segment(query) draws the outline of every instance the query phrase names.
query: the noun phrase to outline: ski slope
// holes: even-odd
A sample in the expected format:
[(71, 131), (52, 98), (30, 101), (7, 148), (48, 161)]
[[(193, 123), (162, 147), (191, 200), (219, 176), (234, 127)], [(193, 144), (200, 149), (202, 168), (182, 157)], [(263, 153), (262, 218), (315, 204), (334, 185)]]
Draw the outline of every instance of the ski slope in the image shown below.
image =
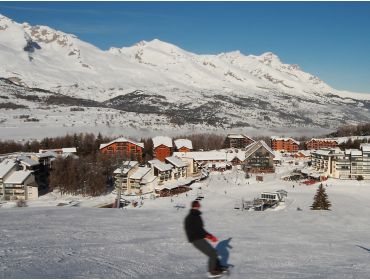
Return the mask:
[[(183, 227), (183, 221), (188, 212), (190, 203), (196, 196), (200, 185), (205, 197), (201, 204), (206, 229), (222, 241), (232, 238), (229, 243), (232, 248), (224, 248), (222, 256), (227, 257), (228, 263), (235, 265), (230, 278), (368, 278), (370, 274), (370, 244), (369, 237), (370, 227), (368, 218), (370, 214), (370, 182), (328, 180), (327, 191), (333, 211), (313, 211), (309, 209), (317, 187), (294, 184), (278, 179), (288, 169), (282, 169), (279, 174), (265, 176), (265, 182), (257, 183), (253, 177), (247, 180), (235, 170), (224, 175), (215, 173), (188, 193), (172, 198), (145, 199), (141, 208), (115, 209), (92, 208), (94, 199), (73, 197), (79, 207), (60, 207), (50, 206), (62, 199), (66, 202), (73, 198), (48, 195), (24, 208), (0, 208), (0, 278), (206, 278), (206, 258), (187, 242)], [(259, 212), (234, 210), (235, 201), (242, 199), (252, 199), (264, 191), (272, 191), (283, 188), (289, 192), (286, 202), (275, 209)], [(98, 198), (95, 205), (111, 201), (113, 195)], [(185, 209), (173, 207), (182, 204), (186, 205)], [(296, 211), (299, 206), (303, 211)]]

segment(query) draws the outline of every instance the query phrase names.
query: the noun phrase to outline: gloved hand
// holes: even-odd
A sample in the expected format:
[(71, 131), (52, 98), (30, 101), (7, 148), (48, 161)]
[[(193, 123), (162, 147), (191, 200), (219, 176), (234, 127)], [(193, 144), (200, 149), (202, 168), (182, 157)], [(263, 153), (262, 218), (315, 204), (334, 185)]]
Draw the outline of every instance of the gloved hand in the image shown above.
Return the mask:
[(211, 234), (207, 234), (205, 238), (206, 239), (210, 240), (212, 242), (217, 242), (218, 240), (216, 237)]

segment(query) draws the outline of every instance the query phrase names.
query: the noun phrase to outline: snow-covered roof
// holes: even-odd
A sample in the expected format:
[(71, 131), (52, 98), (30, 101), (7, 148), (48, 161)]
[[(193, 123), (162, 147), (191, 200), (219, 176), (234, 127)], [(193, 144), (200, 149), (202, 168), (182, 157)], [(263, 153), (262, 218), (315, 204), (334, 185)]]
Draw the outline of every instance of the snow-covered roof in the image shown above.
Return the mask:
[(204, 151), (202, 152), (176, 152), (175, 151), (174, 156), (177, 156), (181, 158), (183, 157), (192, 158), (196, 161), (225, 161), (226, 159), (226, 152), (220, 151)]
[(147, 167), (139, 167), (130, 177), (130, 179), (139, 180), (141, 180), (149, 171), (150, 173), (151, 168)]
[(170, 137), (164, 136), (157, 136), (153, 138), (152, 139), (153, 143), (153, 147), (155, 148), (161, 145), (164, 145), (171, 148), (173, 147), (172, 143), (172, 139)]
[(78, 159), (79, 158), (76, 154), (67, 152), (68, 153), (63, 153), (57, 156), (62, 158), (65, 159), (70, 157), (74, 159)]
[(24, 182), (32, 173), (31, 171), (15, 171), (3, 182), (6, 184), (23, 184)]
[(193, 149), (192, 141), (187, 139), (177, 139), (173, 142), (175, 142), (175, 145), (177, 149), (179, 149), (183, 147), (187, 148), (191, 150)]
[(282, 160), (282, 153), (281, 153), (278, 151), (274, 151), (274, 160)]
[(298, 146), (300, 143), (301, 142), (294, 140), (296, 139), (291, 138), (287, 138), (281, 137), (272, 136), (271, 138), (272, 140), (281, 141), (291, 141), (297, 144)]
[(363, 144), (361, 145), (360, 145), (363, 152), (370, 152), (370, 144)]
[(144, 176), (141, 181), (142, 184), (145, 184), (153, 182), (153, 181), (158, 177), (151, 174), (152, 173), (148, 173), (145, 175)]
[(311, 151), (309, 150), (299, 150), (296, 154), (300, 153), (307, 157), (309, 157), (311, 155)]
[(142, 148), (144, 148), (144, 144), (142, 143), (136, 142), (123, 137), (122, 137), (115, 139), (108, 143), (102, 144), (101, 143), (99, 149), (102, 149), (114, 143), (127, 142), (131, 143), (138, 146)]
[(121, 166), (115, 170), (114, 171), (113, 173), (116, 174), (121, 174), (121, 173), (125, 174), (129, 172), (132, 169), (138, 164), (138, 161), (124, 161)]
[(3, 178), (10, 170), (16, 166), (16, 162), (12, 159), (6, 159), (0, 163), (0, 178)]
[(176, 167), (186, 167), (188, 164), (187, 163), (182, 161), (179, 157), (175, 156), (170, 156), (172, 157), (167, 157), (166, 160)]
[(233, 160), (236, 158), (240, 160), (240, 161), (244, 161), (245, 159), (245, 152), (239, 149), (237, 153), (234, 149), (234, 151), (228, 151), (227, 154), (227, 161), (231, 162)]
[(227, 135), (227, 138), (236, 139), (242, 139), (246, 138), (254, 142), (256, 141), (246, 135), (242, 134), (231, 133)]
[(31, 167), (39, 165), (39, 162), (33, 160), (26, 156), (20, 156), (19, 158), (18, 156), (18, 160), (22, 163), (23, 163), (28, 166)]
[(39, 158), (56, 157), (55, 158), (59, 155), (52, 151), (46, 151), (48, 152), (40, 153), (39, 153), (35, 155)]
[(317, 150), (311, 153), (314, 154), (326, 156), (332, 153), (332, 150), (323, 150), (319, 149), (321, 150)]
[(339, 144), (342, 142), (336, 138), (313, 138), (311, 139), (307, 142), (314, 141), (320, 141), (333, 142), (337, 142)]
[(149, 163), (150, 164), (154, 167), (158, 169), (158, 170), (163, 172), (164, 171), (168, 171), (173, 169), (173, 165), (169, 164), (166, 164), (162, 162), (157, 159), (152, 159), (154, 160), (150, 160)]
[(188, 179), (181, 179), (173, 182), (158, 186), (155, 187), (156, 190), (162, 190), (164, 189), (171, 190), (180, 186), (182, 186), (190, 184), (192, 180), (191, 178), (186, 178)]
[(248, 158), (261, 147), (263, 147), (274, 157), (275, 155), (273, 151), (271, 149), (263, 140), (259, 140), (259, 141), (253, 143), (248, 146), (247, 145), (247, 149), (245, 153), (245, 158)]
[(362, 151), (360, 150), (352, 150), (351, 152), (351, 156), (362, 156)]

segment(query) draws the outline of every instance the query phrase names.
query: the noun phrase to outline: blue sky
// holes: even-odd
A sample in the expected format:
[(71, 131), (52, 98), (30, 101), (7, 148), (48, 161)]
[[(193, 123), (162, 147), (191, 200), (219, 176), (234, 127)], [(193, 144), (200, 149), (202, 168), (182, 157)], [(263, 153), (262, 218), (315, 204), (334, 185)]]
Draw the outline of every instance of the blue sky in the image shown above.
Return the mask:
[(102, 48), (129, 46), (141, 40), (150, 40), (155, 38), (175, 44), (182, 48), (199, 54), (224, 52), (238, 50), (245, 54), (253, 54), (258, 55), (264, 52), (271, 51), (278, 55), (284, 63), (298, 64), (303, 70), (316, 75), (333, 87), (339, 89), (370, 93), (370, 2), (0, 2), (0, 12), (18, 22), (28, 22), (33, 25), (47, 25), (53, 28), (77, 35), (82, 39)]

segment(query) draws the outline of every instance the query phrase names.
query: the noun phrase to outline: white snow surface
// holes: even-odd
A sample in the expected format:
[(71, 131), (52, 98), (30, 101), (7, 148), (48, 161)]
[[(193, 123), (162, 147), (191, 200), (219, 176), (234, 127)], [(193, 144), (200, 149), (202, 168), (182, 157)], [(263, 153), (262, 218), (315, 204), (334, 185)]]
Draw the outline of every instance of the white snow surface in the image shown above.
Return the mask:
[(153, 143), (153, 147), (155, 148), (161, 145), (163, 145), (171, 148), (173, 147), (172, 140), (170, 137), (166, 136), (157, 136), (153, 138), (152, 139)]
[[(212, 173), (207, 180), (193, 184), (193, 191), (172, 198), (144, 199), (143, 207), (122, 209), (99, 209), (90, 207), (115, 199), (113, 194), (97, 198), (61, 197), (54, 192), (29, 203), (27, 208), (8, 208), (11, 204), (0, 207), (0, 278), (206, 278), (207, 259), (186, 240), (182, 222), (189, 211), (189, 204), (196, 197), (200, 186), (204, 197), (201, 210), (206, 229), (222, 241), (232, 238), (229, 243), (232, 247), (220, 252), (225, 258), (228, 252), (227, 262), (234, 265), (230, 278), (368, 278), (370, 274), (369, 216), (370, 182), (330, 180), (326, 182), (328, 196), (333, 205), (331, 211), (311, 211), (310, 207), (318, 185), (307, 186), (280, 180), (280, 176), (286, 175), (296, 165), (278, 168), (278, 174), (265, 175), (263, 183), (257, 183), (254, 177), (247, 179), (236, 169), (225, 174)], [(279, 189), (288, 190), (286, 202), (273, 209), (262, 212), (234, 210), (234, 204), (243, 198), (248, 201), (264, 192), (275, 191)], [(55, 207), (63, 198), (65, 203), (64, 207)], [(141, 200), (137, 197), (126, 197), (128, 200)], [(303, 211), (296, 211), (298, 206)]]
[(4, 181), (5, 184), (23, 184), (23, 182), (33, 173), (30, 171), (26, 171), (20, 170), (14, 172), (6, 179)]
[[(285, 91), (292, 95), (309, 95), (309, 92), (330, 92), (345, 97), (353, 97), (353, 93), (335, 90), (313, 75), (304, 72), (296, 65), (282, 63), (276, 54), (269, 52), (257, 56), (253, 55), (245, 55), (238, 51), (231, 52), (214, 55), (200, 55), (186, 51), (172, 44), (155, 39), (151, 41), (142, 41), (130, 47), (114, 48), (104, 51), (79, 39), (74, 35), (55, 30), (46, 26), (32, 26), (27, 23), (18, 23), (0, 14), (0, 60), (2, 64), (0, 68), (0, 77), (11, 78), (29, 86), (51, 89), (62, 93), (101, 101), (139, 89), (149, 89), (153, 91), (164, 92), (168, 99), (178, 100), (189, 97), (187, 90), (203, 89), (244, 92), (249, 91), (262, 91), (267, 88)], [(168, 94), (170, 89), (183, 89), (179, 94)], [(370, 99), (368, 94), (356, 94), (357, 98)]]
[[(46, 26), (32, 26), (26, 23), (18, 23), (0, 14), (0, 137), (8, 139), (35, 139), (77, 132), (99, 132), (115, 137), (124, 133), (126, 137), (169, 135), (174, 136), (188, 133), (220, 131), (253, 135), (266, 135), (277, 134), (292, 137), (304, 135), (319, 137), (323, 133), (331, 132), (342, 123), (358, 123), (368, 121), (370, 113), (370, 95), (347, 92), (336, 90), (315, 76), (301, 70), (297, 65), (284, 63), (271, 51), (260, 55), (246, 55), (237, 51), (212, 55), (191, 53), (176, 46), (156, 39), (148, 42), (142, 41), (130, 47), (115, 48), (105, 51), (80, 40), (74, 35), (55, 30)], [(51, 94), (61, 98), (72, 97), (96, 102), (90, 106), (77, 101), (73, 107), (70, 103), (51, 103), (46, 101)], [(22, 107), (10, 109), (8, 103)]]
[(177, 149), (184, 148), (184, 147), (189, 149), (192, 150), (193, 148), (192, 141), (188, 139), (177, 139), (175, 140), (174, 141), (175, 145)]

